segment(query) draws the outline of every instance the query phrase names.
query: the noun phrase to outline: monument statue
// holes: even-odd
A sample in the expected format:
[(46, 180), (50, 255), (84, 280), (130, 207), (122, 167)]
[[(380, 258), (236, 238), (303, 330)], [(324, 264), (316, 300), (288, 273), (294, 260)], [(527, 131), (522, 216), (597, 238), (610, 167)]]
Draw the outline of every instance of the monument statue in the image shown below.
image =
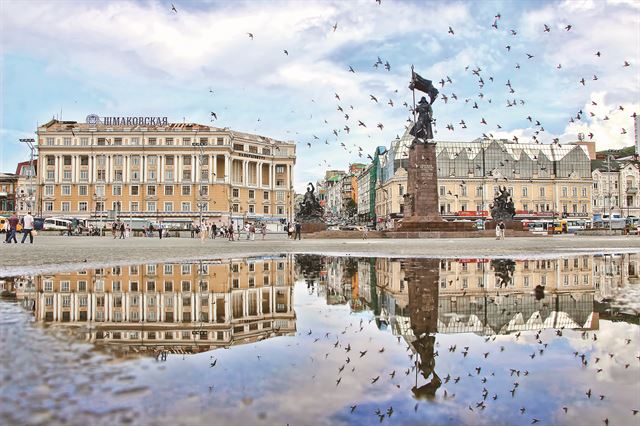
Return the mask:
[(494, 198), (494, 202), (490, 206), (492, 217), (494, 221), (499, 221), (512, 220), (515, 214), (515, 209), (513, 200), (509, 192), (506, 187), (498, 187), (499, 191)]
[(296, 215), (296, 220), (302, 222), (321, 222), (324, 214), (324, 210), (317, 199), (314, 193), (315, 189), (314, 185), (310, 182), (307, 187), (307, 190), (301, 203), (299, 210)]
[(416, 122), (412, 127), (409, 133), (416, 138), (426, 141), (434, 138), (432, 127), (433, 115), (433, 111), (431, 105), (423, 95), (416, 108), (416, 111), (418, 115)]

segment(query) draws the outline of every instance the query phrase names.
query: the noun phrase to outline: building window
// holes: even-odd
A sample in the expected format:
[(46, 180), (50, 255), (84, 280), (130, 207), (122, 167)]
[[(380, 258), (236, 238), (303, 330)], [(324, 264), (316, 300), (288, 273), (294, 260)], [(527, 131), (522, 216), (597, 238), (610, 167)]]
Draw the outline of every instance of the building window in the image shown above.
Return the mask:
[(174, 191), (173, 190), (173, 185), (165, 185), (164, 188), (164, 195), (167, 196), (173, 196)]
[(66, 196), (72, 195), (71, 194), (71, 186), (69, 185), (62, 185), (61, 188), (61, 195)]
[(184, 155), (183, 158), (183, 165), (187, 165), (190, 166), (191, 164), (192, 157), (188, 155)]
[(255, 206), (252, 204), (251, 203), (248, 207), (250, 215), (251, 214), (255, 213)]
[(235, 188), (233, 188), (232, 191), (232, 197), (234, 198), (238, 198), (239, 196), (239, 189)]
[(122, 186), (120, 185), (113, 185), (112, 188), (112, 195), (117, 196), (121, 196), (122, 194)]
[(270, 206), (266, 205), (264, 206), (263, 207), (263, 213), (265, 214), (269, 214), (269, 207)]
[(285, 192), (283, 191), (277, 191), (276, 194), (276, 201), (281, 202), (283, 202), (285, 198)]
[(151, 181), (155, 181), (156, 179), (156, 171), (154, 170), (149, 170), (148, 173), (148, 179)]
[(150, 212), (155, 212), (156, 210), (156, 202), (147, 202), (147, 211)]
[(172, 212), (173, 210), (173, 203), (171, 202), (165, 202), (164, 205), (164, 211), (167, 212)]
[(88, 171), (86, 170), (81, 170), (80, 173), (80, 180), (85, 181), (89, 180), (88, 179)]
[(64, 212), (69, 212), (70, 210), (70, 203), (68, 202), (62, 202), (61, 205), (61, 210)]
[(215, 140), (217, 141), (217, 145), (223, 145), (224, 143), (224, 139), (221, 137), (219, 137)]
[(203, 196), (208, 196), (208, 186), (206, 185), (201, 185), (200, 188), (200, 195)]
[(587, 197), (587, 189), (588, 188), (584, 187), (582, 189), (582, 197)]
[(131, 145), (139, 145), (140, 141), (141, 140), (137, 137), (132, 137), (130, 141)]
[(130, 195), (134, 196), (138, 196), (139, 194), (139, 186), (137, 185), (131, 185), (130, 188)]
[(190, 202), (182, 202), (181, 207), (182, 212), (187, 212), (191, 211), (191, 206)]
[(53, 210), (53, 202), (45, 202), (44, 207), (45, 211), (50, 212), (54, 211)]
[(283, 174), (285, 171), (285, 166), (283, 165), (277, 165), (276, 168), (276, 173), (281, 174)]
[(568, 188), (566, 187), (562, 187), (562, 195), (563, 197), (567, 197), (568, 195)]
[(187, 196), (191, 195), (191, 187), (187, 185), (183, 185), (185, 186), (182, 186), (182, 194), (183, 196)]
[(54, 186), (52, 185), (46, 185), (45, 188), (45, 196), (53, 196), (54, 194)]
[(79, 202), (78, 206), (78, 210), (84, 212), (88, 211), (88, 203), (86, 202)]
[(440, 196), (444, 196), (445, 194), (445, 188), (444, 186), (440, 186), (439, 188), (439, 192)]
[(284, 215), (284, 206), (277, 206), (277, 214), (280, 215)]
[(148, 138), (148, 145), (156, 145), (157, 143), (157, 139), (155, 138)]
[(191, 141), (191, 138), (182, 138), (182, 145), (186, 146), (190, 145)]
[(254, 190), (250, 190), (248, 191), (249, 199), (254, 199), (255, 197), (255, 192)]
[(232, 206), (232, 210), (234, 213), (238, 213), (239, 211), (239, 205), (237, 204), (233, 204)]
[(46, 145), (50, 146), (54, 145), (54, 138), (48, 137), (46, 139)]
[(65, 181), (71, 180), (71, 170), (64, 170), (63, 173), (63, 180), (67, 180)]
[(156, 194), (156, 189), (155, 185), (150, 185), (148, 186), (147, 187), (147, 196), (155, 196)]
[(172, 138), (165, 138), (165, 145), (170, 146), (172, 146), (174, 143), (174, 139)]
[(545, 189), (544, 187), (540, 187), (539, 190), (540, 197), (545, 197)]
[(133, 212), (138, 212), (139, 210), (139, 203), (137, 202), (130, 202), (130, 211)]
[(268, 191), (264, 191), (263, 194), (264, 201), (265, 200), (269, 200), (269, 193)]

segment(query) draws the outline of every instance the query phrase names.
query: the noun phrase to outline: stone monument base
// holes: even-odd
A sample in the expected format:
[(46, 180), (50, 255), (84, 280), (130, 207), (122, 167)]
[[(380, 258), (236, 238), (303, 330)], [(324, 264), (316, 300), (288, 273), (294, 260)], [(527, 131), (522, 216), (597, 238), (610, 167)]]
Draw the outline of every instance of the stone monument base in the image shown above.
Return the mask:
[(406, 218), (400, 223), (397, 229), (398, 232), (467, 232), (476, 230), (475, 222), (450, 222), (442, 220), (438, 217), (435, 221), (432, 217), (413, 216), (412, 217)]
[(327, 228), (326, 224), (322, 222), (302, 222), (301, 225), (301, 233), (306, 234), (318, 232), (325, 231)]

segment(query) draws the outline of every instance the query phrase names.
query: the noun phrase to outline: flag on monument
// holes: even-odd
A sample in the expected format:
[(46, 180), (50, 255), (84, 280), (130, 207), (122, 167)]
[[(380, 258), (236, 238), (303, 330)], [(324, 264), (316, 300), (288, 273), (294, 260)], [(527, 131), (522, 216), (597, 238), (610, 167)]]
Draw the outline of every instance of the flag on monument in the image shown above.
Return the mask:
[(418, 90), (428, 94), (431, 100), (431, 104), (435, 100), (439, 92), (433, 85), (431, 80), (426, 79), (422, 77), (418, 74), (412, 70), (412, 78), (409, 87), (412, 90)]

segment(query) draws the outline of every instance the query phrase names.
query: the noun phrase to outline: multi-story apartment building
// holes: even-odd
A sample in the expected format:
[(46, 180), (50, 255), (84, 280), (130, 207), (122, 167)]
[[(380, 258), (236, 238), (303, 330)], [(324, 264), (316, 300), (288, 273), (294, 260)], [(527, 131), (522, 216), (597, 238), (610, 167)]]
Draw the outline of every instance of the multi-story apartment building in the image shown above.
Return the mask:
[(293, 173), (296, 157), (295, 143), (277, 141), (266, 137), (192, 123), (169, 123), (148, 125), (104, 124), (94, 119), (89, 123), (52, 120), (38, 128), (37, 137), (39, 160), (38, 180), (40, 187), (40, 202), (44, 216), (68, 216), (90, 219), (113, 217), (141, 218), (166, 222), (191, 222), (202, 214), (205, 219), (222, 220), (261, 220), (275, 223), (293, 216)]
[(37, 160), (33, 160), (33, 164), (29, 161), (20, 162), (17, 166), (16, 173), (18, 177), (16, 195), (16, 210), (18, 215), (21, 216), (25, 215), (28, 211), (32, 211), (33, 214), (39, 214), (36, 203), (37, 185), (37, 178), (36, 174), (37, 166)]
[[(499, 188), (506, 187), (512, 196), (516, 211), (516, 218), (558, 217), (565, 216), (590, 218), (592, 213), (592, 183), (589, 148), (585, 142), (573, 144), (543, 144), (515, 143), (504, 140), (480, 139), (470, 142), (455, 142), (437, 141), (436, 146), (436, 162), (438, 177), (439, 210), (444, 219), (488, 217), (493, 199)], [(403, 137), (394, 141), (381, 160), (381, 175), (376, 187), (376, 212), (379, 221), (389, 218), (403, 214), (403, 195), (419, 188), (406, 188), (408, 151), (413, 137), (407, 133)]]
[(18, 184), (18, 175), (10, 173), (0, 173), (0, 214), (4, 215), (8, 215), (14, 212), (16, 208), (16, 191)]
[(634, 159), (629, 160), (601, 162), (595, 167), (592, 173), (593, 185), (593, 204), (592, 208), (594, 213), (604, 214), (615, 213), (621, 216), (640, 216), (640, 197), (638, 193), (638, 184), (640, 181), (640, 163)]
[(24, 302), (32, 304), (37, 321), (69, 323), (75, 326), (91, 325), (86, 337), (89, 341), (126, 348), (180, 347), (198, 351), (233, 344), (251, 342), (275, 335), (295, 333), (295, 314), (293, 307), (294, 268), (291, 255), (185, 263), (141, 264), (92, 269), (38, 276), (28, 285), (22, 285), (16, 296)]

